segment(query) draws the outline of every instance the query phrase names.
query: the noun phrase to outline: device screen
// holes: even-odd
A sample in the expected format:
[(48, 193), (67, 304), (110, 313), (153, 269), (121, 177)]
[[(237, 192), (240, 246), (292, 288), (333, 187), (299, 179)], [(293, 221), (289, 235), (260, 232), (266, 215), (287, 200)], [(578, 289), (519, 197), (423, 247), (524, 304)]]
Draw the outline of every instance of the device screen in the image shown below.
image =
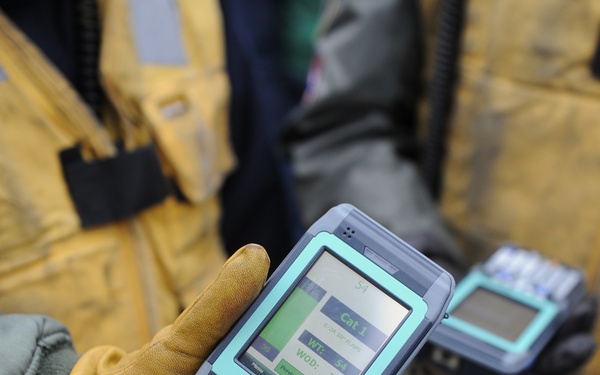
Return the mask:
[(239, 361), (254, 374), (279, 375), (304, 375), (308, 374), (347, 375), (358, 375), (363, 373), (390, 337), (394, 333), (409, 314), (409, 309), (388, 295), (328, 252), (324, 251), (265, 327), (253, 341), (248, 349), (241, 354)]
[(519, 338), (521, 334), (537, 315), (539, 311), (536, 309), (481, 287), (479, 287), (451, 312), (453, 316), (479, 327), (510, 341), (514, 342)]

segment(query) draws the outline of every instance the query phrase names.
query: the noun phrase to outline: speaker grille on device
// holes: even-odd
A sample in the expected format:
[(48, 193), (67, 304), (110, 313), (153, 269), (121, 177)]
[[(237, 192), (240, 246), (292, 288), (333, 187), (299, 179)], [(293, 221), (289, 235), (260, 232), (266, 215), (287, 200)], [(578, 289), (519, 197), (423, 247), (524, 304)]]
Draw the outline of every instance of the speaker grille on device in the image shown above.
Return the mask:
[(346, 227), (346, 230), (341, 234), (344, 236), (348, 238), (349, 239), (353, 237), (351, 236), (355, 234), (355, 230), (354, 230), (350, 227)]

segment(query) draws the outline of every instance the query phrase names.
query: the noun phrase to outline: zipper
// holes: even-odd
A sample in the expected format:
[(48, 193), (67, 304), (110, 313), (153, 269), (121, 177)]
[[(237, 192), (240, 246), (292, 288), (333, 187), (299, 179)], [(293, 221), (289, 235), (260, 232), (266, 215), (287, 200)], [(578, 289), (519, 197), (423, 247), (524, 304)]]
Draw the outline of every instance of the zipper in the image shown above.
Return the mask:
[(452, 107), (458, 56), (465, 4), (465, 0), (443, 0), (441, 6), (437, 29), (437, 44), (434, 52), (433, 71), (432, 77), (429, 87), (429, 111), (426, 126), (426, 136), (421, 158), (423, 178), (434, 200), (439, 200), (443, 185), (442, 166), (445, 155), (445, 144), (450, 112)]
[(101, 33), (100, 35), (99, 14), (97, 0), (78, 0), (76, 7), (78, 33), (77, 38), (78, 68), (77, 81), (76, 85), (81, 96), (100, 121), (102, 120), (102, 113), (104, 98), (104, 94), (100, 82), (99, 66)]

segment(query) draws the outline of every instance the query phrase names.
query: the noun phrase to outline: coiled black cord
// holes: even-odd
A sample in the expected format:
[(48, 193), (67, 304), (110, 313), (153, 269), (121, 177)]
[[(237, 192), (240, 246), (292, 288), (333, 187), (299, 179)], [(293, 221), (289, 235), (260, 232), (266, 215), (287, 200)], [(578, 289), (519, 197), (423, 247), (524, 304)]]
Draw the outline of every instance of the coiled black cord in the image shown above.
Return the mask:
[(455, 82), (460, 36), (462, 29), (465, 0), (443, 0), (441, 4), (441, 12), (438, 24), (437, 37), (437, 45), (435, 50), (432, 80), (429, 89), (429, 115), (427, 120), (426, 135), (422, 157), (422, 169), (425, 182), (433, 198), (438, 201), (441, 192), (443, 183), (442, 172), (442, 166), (445, 155), (445, 142)]

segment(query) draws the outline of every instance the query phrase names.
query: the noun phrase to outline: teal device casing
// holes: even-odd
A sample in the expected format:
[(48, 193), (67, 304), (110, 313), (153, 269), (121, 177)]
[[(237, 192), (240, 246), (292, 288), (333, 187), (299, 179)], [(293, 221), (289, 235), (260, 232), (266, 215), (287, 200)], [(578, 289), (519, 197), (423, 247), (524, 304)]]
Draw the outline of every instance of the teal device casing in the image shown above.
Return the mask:
[[(459, 282), (448, 310), (448, 316), (430, 337), (432, 360), (445, 367), (448, 372), (459, 374), (502, 374), (509, 375), (522, 373), (532, 366), (537, 356), (552, 337), (584, 293), (585, 287), (584, 275), (580, 270), (569, 268), (570, 275), (575, 277), (569, 292), (557, 298), (551, 294), (547, 297), (539, 297), (524, 291), (489, 274), (482, 264), (473, 268), (466, 277)], [(483, 328), (468, 319), (457, 316), (456, 310), (479, 290), (493, 297), (488, 301), (489, 306), (479, 306), (474, 313), (480, 315), (488, 315), (487, 321), (495, 320), (492, 316), (506, 314), (494, 303), (498, 301), (505, 306), (511, 306), (514, 314), (513, 326), (509, 330), (506, 326), (503, 332), (497, 331), (502, 323), (498, 322), (495, 332), (490, 329)], [(526, 324), (517, 318), (514, 309), (521, 309), (527, 312)], [(515, 331), (509, 339), (506, 332), (510, 330)], [(445, 352), (435, 354), (440, 348)]]
[[(308, 375), (313, 374), (401, 374), (444, 317), (454, 291), (455, 283), (450, 274), (350, 204), (343, 204), (333, 208), (312, 225), (265, 284), (263, 291), (199, 369), (196, 375), (298, 374)], [(277, 371), (260, 368), (246, 359), (249, 348), (290, 297), (301, 282), (324, 254), (351, 270), (407, 311), (365, 367), (350, 369), (351, 365), (336, 366), (335, 371), (326, 371), (316, 365), (311, 371), (300, 372), (285, 360), (286, 370)], [(330, 349), (317, 338), (311, 337), (311, 362), (326, 362), (325, 349)], [(346, 318), (346, 325), (353, 321)], [(294, 345), (301, 345), (294, 341)]]

